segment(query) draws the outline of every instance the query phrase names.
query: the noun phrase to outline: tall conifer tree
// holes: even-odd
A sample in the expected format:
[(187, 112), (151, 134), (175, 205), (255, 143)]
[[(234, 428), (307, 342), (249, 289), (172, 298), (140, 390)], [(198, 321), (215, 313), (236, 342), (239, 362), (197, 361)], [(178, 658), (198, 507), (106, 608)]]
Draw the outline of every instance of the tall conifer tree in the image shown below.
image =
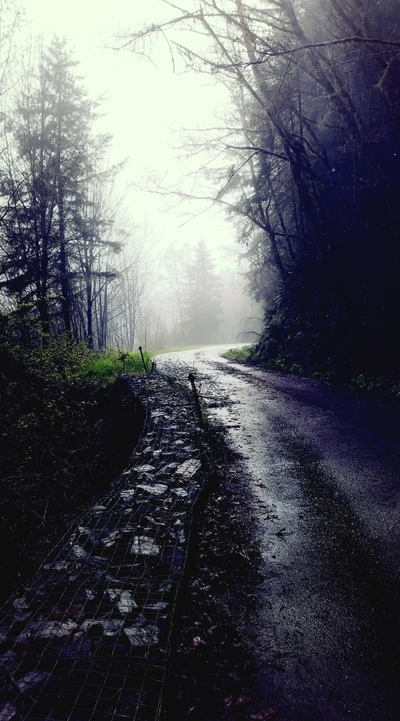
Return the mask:
[(195, 248), (194, 261), (189, 270), (187, 292), (187, 318), (188, 340), (194, 343), (206, 343), (218, 341), (218, 331), (221, 308), (219, 288), (220, 282), (214, 270), (214, 265), (210, 252), (207, 248), (205, 243), (202, 239)]

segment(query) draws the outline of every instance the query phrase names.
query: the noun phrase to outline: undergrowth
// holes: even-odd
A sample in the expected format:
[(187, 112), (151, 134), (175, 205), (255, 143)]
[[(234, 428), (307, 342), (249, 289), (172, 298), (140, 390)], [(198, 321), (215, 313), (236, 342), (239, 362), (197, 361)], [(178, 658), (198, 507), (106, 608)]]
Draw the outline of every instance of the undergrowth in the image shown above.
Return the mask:
[(251, 354), (247, 360), (255, 362), (263, 368), (267, 370), (280, 371), (291, 374), (335, 383), (339, 383), (365, 390), (391, 396), (400, 396), (400, 380), (392, 375), (386, 374), (369, 374), (340, 369), (335, 370), (331, 369), (327, 370), (315, 368), (307, 368), (298, 363), (293, 363), (293, 361), (282, 357), (265, 360), (258, 363)]
[(277, 357), (269, 357), (264, 353), (260, 353), (258, 346), (250, 345), (242, 348), (229, 350), (222, 356), (232, 361), (247, 362), (267, 370), (278, 371), (295, 375), (345, 384), (365, 390), (393, 396), (400, 396), (400, 380), (397, 374), (381, 373), (370, 373), (362, 372), (350, 367), (325, 368), (316, 366), (308, 366), (299, 362), (294, 362), (292, 358), (281, 355)]
[(103, 355), (91, 353), (83, 344), (74, 343), (68, 338), (50, 339), (45, 349), (26, 349), (0, 341), (0, 575), (2, 581), (0, 600), (4, 600), (20, 580), (26, 580), (74, 521), (77, 515), (107, 491), (110, 483), (125, 467), (142, 428), (143, 410), (132, 394), (124, 378), (116, 378), (121, 371), (132, 372), (138, 369), (137, 359), (121, 358), (118, 352), (105, 354), (107, 369), (102, 365)]
[(143, 361), (140, 352), (126, 352), (115, 349), (108, 349), (96, 351), (90, 351), (85, 343), (73, 341), (66, 335), (54, 337), (49, 337), (44, 347), (26, 348), (10, 343), (0, 342), (0, 356), (1, 368), (8, 368), (13, 366), (20, 369), (20, 375), (28, 375), (54, 382), (82, 378), (91, 382), (104, 384), (115, 381), (118, 376), (124, 373), (129, 374), (140, 374), (151, 369), (151, 356), (147, 351), (143, 351)]

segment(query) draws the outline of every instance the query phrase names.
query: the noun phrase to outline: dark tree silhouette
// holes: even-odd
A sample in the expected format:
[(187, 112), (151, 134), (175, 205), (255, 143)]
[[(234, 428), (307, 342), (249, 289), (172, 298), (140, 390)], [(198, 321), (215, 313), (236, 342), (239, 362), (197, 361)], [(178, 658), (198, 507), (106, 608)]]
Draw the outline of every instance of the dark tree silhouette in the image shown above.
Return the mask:
[(266, 302), (265, 330), (259, 344), (260, 356), (269, 359), (279, 357), (308, 369), (381, 372), (397, 372), (396, 330), (400, 311), (400, 296), (397, 290), (400, 265), (400, 201), (398, 181), (400, 154), (400, 1), (340, 0), (202, 0), (181, 5), (165, 1), (171, 16), (163, 14), (163, 21), (124, 36), (124, 47), (146, 53), (146, 38), (167, 38), (176, 65), (180, 62), (193, 71), (210, 73), (230, 88), (233, 104), (226, 127), (211, 128), (195, 141), (196, 153), (201, 145), (220, 159), (225, 153), (225, 167), (212, 174), (207, 162), (208, 178), (212, 178), (215, 186), (193, 198), (218, 201), (239, 219), (240, 237), (254, 266), (251, 281), (255, 294)]
[(90, 100), (76, 71), (77, 64), (64, 41), (54, 38), (49, 47), (41, 50), (38, 65), (28, 66), (22, 89), (16, 97), (13, 111), (9, 113), (7, 146), (3, 156), (2, 179), (2, 211), (0, 217), (0, 287), (9, 295), (10, 307), (18, 317), (31, 321), (32, 336), (37, 328), (45, 344), (50, 333), (64, 333), (93, 345), (96, 303), (106, 283), (115, 277), (110, 261), (110, 253), (119, 249), (120, 244), (113, 241), (111, 234), (116, 210), (110, 206), (109, 198), (112, 182), (118, 168), (103, 169), (101, 164), (109, 148), (111, 136), (94, 136), (93, 129), (98, 104)]

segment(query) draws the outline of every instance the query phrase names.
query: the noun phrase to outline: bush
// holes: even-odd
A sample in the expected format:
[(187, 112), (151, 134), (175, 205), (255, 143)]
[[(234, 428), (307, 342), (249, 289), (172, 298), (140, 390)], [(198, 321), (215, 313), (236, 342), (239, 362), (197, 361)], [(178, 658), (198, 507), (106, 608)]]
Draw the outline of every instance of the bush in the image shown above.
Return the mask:
[(241, 348), (234, 349), (230, 349), (222, 355), (229, 360), (244, 361), (248, 360), (251, 355), (254, 346), (249, 345)]
[(28, 369), (49, 380), (67, 380), (76, 377), (91, 357), (91, 352), (85, 343), (73, 340), (68, 334), (58, 336), (50, 336), (45, 347), (35, 349), (31, 351), (21, 350), (20, 352), (24, 361), (27, 362)]

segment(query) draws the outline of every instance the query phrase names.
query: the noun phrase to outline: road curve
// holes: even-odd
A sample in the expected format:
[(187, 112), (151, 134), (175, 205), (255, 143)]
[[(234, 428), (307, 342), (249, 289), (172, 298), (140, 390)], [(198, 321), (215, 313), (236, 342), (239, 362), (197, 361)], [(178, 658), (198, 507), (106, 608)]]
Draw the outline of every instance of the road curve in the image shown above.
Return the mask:
[(256, 529), (263, 560), (262, 578), (258, 591), (259, 601), (244, 632), (257, 660), (266, 694), (287, 721), (393, 721), (400, 719), (400, 647), (399, 618), (400, 602), (400, 402), (321, 382), (232, 364), (220, 355), (229, 345), (158, 356), (156, 365), (162, 370), (194, 370), (208, 414), (225, 425), (229, 442), (242, 456), (253, 504)]

